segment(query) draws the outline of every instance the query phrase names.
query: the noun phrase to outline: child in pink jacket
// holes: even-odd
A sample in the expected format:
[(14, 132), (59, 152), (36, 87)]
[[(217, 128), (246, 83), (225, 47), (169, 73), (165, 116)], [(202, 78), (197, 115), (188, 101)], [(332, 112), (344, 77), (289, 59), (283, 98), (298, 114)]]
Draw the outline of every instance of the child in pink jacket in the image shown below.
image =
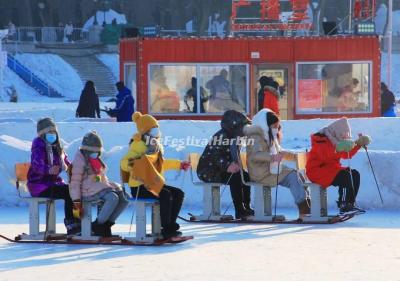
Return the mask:
[(92, 224), (92, 229), (95, 236), (112, 237), (111, 226), (114, 225), (116, 220), (129, 203), (122, 189), (119, 185), (113, 182), (109, 181), (105, 173), (106, 166), (100, 157), (102, 146), (102, 139), (93, 131), (86, 134), (83, 139), (82, 144), (79, 150), (76, 154), (72, 164), (72, 170), (71, 181), (69, 186), (70, 190), (70, 194), (74, 204), (74, 211), (82, 217), (82, 209), (81, 201), (95, 201), (102, 200), (104, 203), (99, 213), (97, 218)]

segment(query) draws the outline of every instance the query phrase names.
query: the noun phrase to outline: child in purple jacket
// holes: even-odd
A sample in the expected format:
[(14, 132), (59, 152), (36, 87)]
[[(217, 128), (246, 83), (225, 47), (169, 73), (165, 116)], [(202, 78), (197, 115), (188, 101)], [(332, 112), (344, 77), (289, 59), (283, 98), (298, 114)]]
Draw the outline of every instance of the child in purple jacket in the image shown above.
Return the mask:
[(28, 180), (27, 185), (32, 197), (43, 197), (55, 199), (62, 199), (65, 201), (64, 208), (65, 216), (64, 223), (67, 229), (67, 234), (77, 234), (80, 230), (80, 222), (73, 217), (73, 203), (70, 196), (68, 187), (59, 175), (63, 169), (67, 169), (71, 165), (60, 144), (59, 137), (55, 123), (51, 118), (45, 118), (38, 121), (37, 126), (37, 132), (38, 136), (32, 141), (31, 156), (31, 165), (28, 174)]

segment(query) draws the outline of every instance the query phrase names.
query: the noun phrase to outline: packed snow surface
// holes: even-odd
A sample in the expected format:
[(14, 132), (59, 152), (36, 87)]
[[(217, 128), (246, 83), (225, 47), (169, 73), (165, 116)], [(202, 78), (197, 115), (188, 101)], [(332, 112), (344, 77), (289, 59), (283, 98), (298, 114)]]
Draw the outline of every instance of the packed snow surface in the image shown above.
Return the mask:
[[(194, 239), (182, 244), (151, 247), (98, 246), (22, 244), (13, 244), (0, 240), (0, 280), (27, 280), (31, 281), (64, 280), (119, 280), (158, 281), (164, 280), (187, 281), (220, 281), (267, 280), (326, 281), (349, 280), (354, 281), (399, 280), (400, 247), (398, 241), (400, 234), (400, 219), (399, 212), (374, 210), (344, 223), (329, 225), (279, 225), (199, 224), (181, 223), (181, 229), (185, 235), (195, 235)], [(0, 212), (0, 233), (12, 237), (19, 233), (26, 232), (28, 227), (28, 208), (9, 208), (1, 207)], [(129, 236), (129, 226), (132, 207), (128, 207), (113, 228), (113, 232), (125, 236)], [(281, 213), (296, 215), (292, 210), (279, 209)], [(64, 231), (60, 214), (57, 229)], [(58, 208), (58, 214), (62, 213), (62, 209)]]

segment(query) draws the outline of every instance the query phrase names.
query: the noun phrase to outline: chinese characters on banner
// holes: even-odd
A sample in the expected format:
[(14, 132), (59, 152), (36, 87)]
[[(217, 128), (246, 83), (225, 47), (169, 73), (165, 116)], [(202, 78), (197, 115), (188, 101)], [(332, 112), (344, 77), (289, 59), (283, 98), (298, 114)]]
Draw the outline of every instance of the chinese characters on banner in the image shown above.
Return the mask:
[(298, 79), (298, 106), (299, 110), (304, 111), (322, 111), (322, 80), (316, 79)]
[[(281, 14), (280, 0), (262, 0), (258, 1), (238, 0), (233, 0), (232, 3), (231, 27), (232, 31), (258, 31), (281, 30), (289, 30), (310, 29), (312, 25), (311, 23), (304, 23), (303, 20), (309, 19), (307, 11), (309, 0), (290, 0), (293, 12), (287, 23), (280, 22), (280, 12)], [(243, 19), (237, 17), (239, 8), (253, 6), (255, 2), (259, 2), (259, 8), (260, 18), (251, 18), (251, 22), (243, 22)], [(241, 20), (238, 22), (235, 20)]]

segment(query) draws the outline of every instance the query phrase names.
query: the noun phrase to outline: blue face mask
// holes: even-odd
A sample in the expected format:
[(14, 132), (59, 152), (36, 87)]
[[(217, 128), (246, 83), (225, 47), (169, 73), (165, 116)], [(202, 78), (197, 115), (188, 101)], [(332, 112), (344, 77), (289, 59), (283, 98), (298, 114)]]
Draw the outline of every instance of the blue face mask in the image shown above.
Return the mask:
[(95, 152), (90, 154), (89, 153), (89, 157), (93, 159), (94, 159), (98, 158), (99, 154), (100, 153)]
[(45, 135), (45, 138), (47, 142), (51, 144), (55, 143), (57, 139), (57, 135), (53, 133), (49, 133)]

